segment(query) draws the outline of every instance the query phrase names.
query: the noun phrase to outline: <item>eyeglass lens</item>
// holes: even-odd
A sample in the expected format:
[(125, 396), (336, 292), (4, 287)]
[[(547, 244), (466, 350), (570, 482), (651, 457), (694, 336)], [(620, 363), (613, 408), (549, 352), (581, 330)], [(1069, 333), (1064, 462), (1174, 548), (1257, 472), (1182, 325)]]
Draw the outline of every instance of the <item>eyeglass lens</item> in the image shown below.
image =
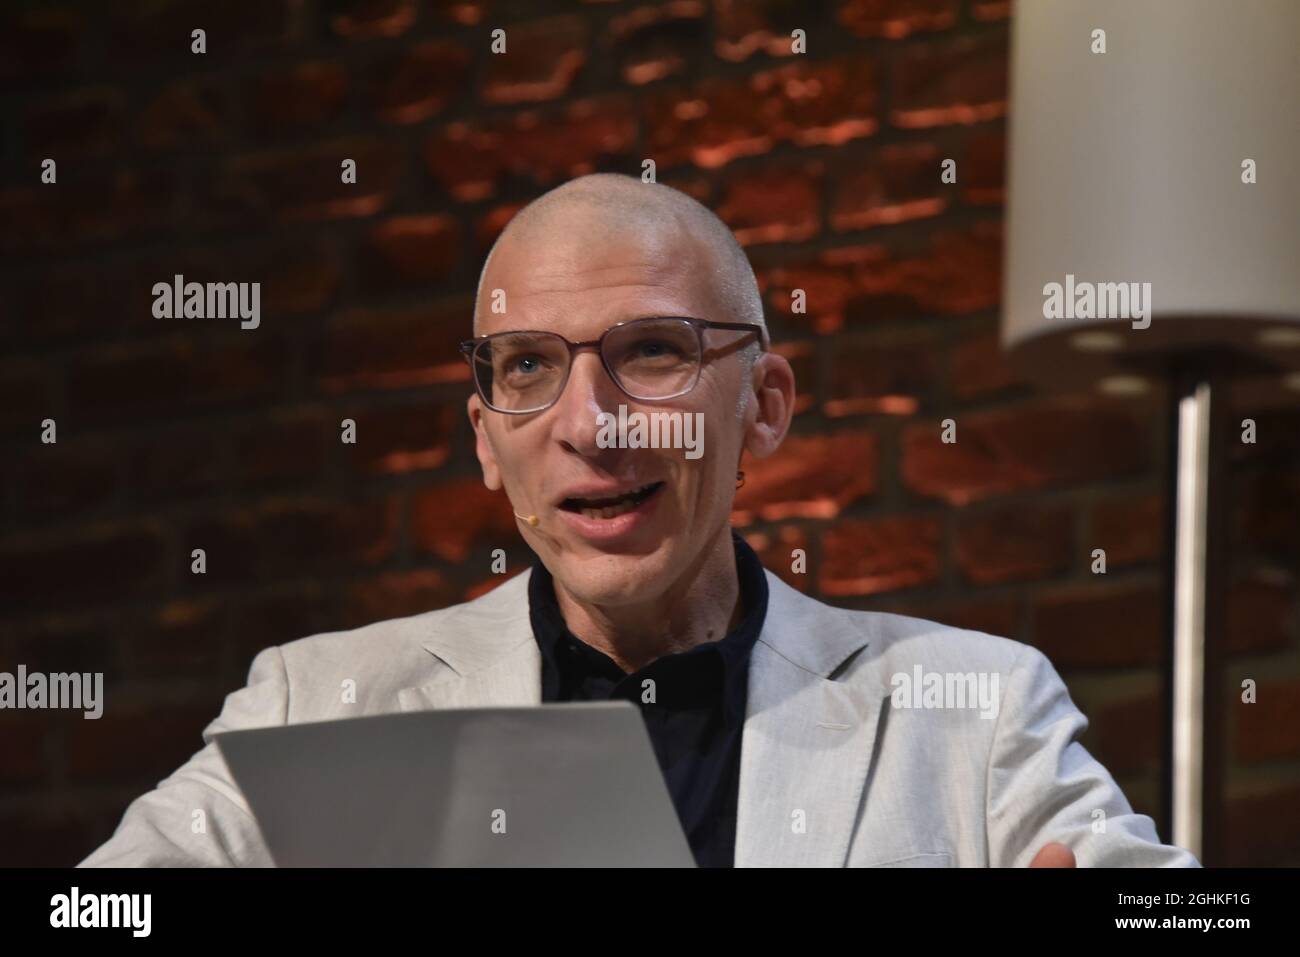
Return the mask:
[[(679, 319), (657, 319), (616, 326), (604, 337), (602, 348), (603, 361), (621, 388), (635, 398), (650, 400), (674, 397), (692, 388), (700, 367), (700, 338), (693, 325)], [(543, 332), (513, 332), (496, 335), (483, 343), (476, 352), (474, 366), (480, 388), (493, 407), (505, 411), (529, 411), (546, 407), (557, 398), (567, 378), (571, 352), (562, 336)]]

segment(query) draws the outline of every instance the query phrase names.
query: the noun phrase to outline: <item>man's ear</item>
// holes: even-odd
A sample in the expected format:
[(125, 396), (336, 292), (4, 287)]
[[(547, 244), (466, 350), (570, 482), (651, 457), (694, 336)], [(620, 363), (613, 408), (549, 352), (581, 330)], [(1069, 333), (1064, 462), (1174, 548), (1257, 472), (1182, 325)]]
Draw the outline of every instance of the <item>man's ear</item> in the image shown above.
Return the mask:
[(481, 400), (476, 392), (468, 398), (467, 410), (471, 424), (476, 434), (476, 454), (482, 468), (484, 483), (487, 488), (494, 491), (502, 489), (501, 474), (486, 431)]
[(796, 392), (793, 369), (786, 358), (773, 352), (765, 352), (755, 361), (751, 374), (751, 383), (756, 399), (752, 404), (751, 422), (746, 426), (744, 447), (754, 458), (762, 459), (776, 451), (788, 431), (792, 419)]

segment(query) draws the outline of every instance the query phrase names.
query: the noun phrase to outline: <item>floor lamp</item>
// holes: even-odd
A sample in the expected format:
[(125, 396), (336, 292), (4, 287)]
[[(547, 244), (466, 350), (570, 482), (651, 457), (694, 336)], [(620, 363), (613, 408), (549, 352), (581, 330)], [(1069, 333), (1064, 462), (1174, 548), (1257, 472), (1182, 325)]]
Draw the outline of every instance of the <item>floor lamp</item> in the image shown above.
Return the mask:
[(1223, 734), (1230, 693), (1223, 680), (1227, 546), (1224, 473), (1227, 445), (1240, 439), (1226, 396), (1228, 384), (1241, 377), (1274, 381), (1280, 393), (1300, 380), (1300, 23), (1300, 4), (1292, 0), (1030, 0), (1016, 4), (1013, 19), (1002, 342), (1017, 369), (1046, 388), (1131, 395), (1163, 387), (1170, 398), (1168, 641), (1165, 808), (1173, 832), (1161, 836), (1193, 851), (1207, 864), (1222, 863)]

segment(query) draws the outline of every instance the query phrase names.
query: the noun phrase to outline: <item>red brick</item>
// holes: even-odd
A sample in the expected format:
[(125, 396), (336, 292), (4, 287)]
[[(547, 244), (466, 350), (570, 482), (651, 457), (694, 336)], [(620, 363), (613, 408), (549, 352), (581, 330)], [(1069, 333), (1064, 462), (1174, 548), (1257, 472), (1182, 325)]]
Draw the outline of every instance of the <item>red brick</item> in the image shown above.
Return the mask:
[(814, 237), (820, 229), (820, 164), (810, 163), (799, 168), (785, 167), (767, 168), (756, 173), (740, 174), (728, 177), (725, 195), (716, 212), (731, 229), (742, 245), (778, 242), (800, 242)]
[(227, 685), (240, 686), (245, 682), (253, 657), (263, 649), (313, 635), (340, 630), (337, 607), (338, 587), (332, 584), (326, 586), (316, 579), (284, 585), (278, 584), (251, 597), (232, 602), (229, 633), (232, 637), (230, 645), (231, 664), (226, 677)]
[(1089, 540), (1084, 543), (1085, 560), (1091, 568), (1091, 551), (1096, 548), (1105, 549), (1107, 570), (1135, 563), (1155, 562), (1164, 555), (1164, 497), (1159, 494), (1131, 494), (1098, 502), (1091, 511)]
[(1294, 812), (1300, 801), (1300, 786), (1280, 782), (1270, 788), (1247, 794), (1235, 795), (1228, 801), (1223, 844), (1226, 856), (1224, 866), (1300, 866), (1300, 816)]
[(104, 673), (108, 693), (113, 693), (112, 684), (122, 672), (120, 645), (109, 636), (129, 630), (130, 626), (123, 627), (125, 616), (120, 613), (85, 614), (74, 608), (55, 607), (51, 612), (9, 629), (12, 639), (8, 656), (0, 659), (8, 663), (0, 666), (10, 671), (17, 662), (26, 665), (28, 672), (57, 673), (63, 672)]
[(1075, 587), (1039, 596), (1035, 605), (1032, 643), (1047, 655), (1058, 669), (1081, 668), (1130, 668), (1155, 666), (1163, 660), (1166, 627), (1162, 590), (1154, 585), (1134, 587), (1130, 585), (1085, 587)]
[[(173, 248), (117, 259), (109, 267), (90, 264), (62, 265), (31, 271), (8, 284), (9, 297), (0, 308), (11, 306), (23, 322), (0, 323), (0, 341), (36, 344), (75, 338), (79, 346), (117, 338), (127, 328), (132, 334), (165, 337), (185, 328), (181, 323), (204, 323), (208, 320), (160, 320), (153, 317), (153, 285), (159, 281), (170, 282), (178, 272), (189, 280), (260, 281), (260, 303), (264, 322), (317, 311), (331, 304), (340, 286), (342, 267), (339, 252), (327, 239), (301, 238), (221, 247)], [(240, 331), (242, 335), (259, 336), (267, 332), (263, 329)]]
[[(73, 867), (96, 846), (86, 819), (81, 810), (54, 806), (47, 796), (42, 795), (37, 806), (12, 805), (0, 814), (0, 832), (7, 837), (0, 845), (0, 867)], [(101, 838), (106, 839), (110, 834), (104, 833)]]
[(256, 422), (244, 428), (234, 441), (234, 462), (235, 474), (241, 486), (246, 487), (275, 482), (295, 482), (312, 479), (320, 475), (337, 454), (340, 432), (336, 421), (322, 408), (306, 408), (287, 413), (277, 412), (258, 417)]
[(1274, 575), (1262, 576), (1258, 578), (1238, 580), (1231, 585), (1227, 605), (1228, 624), (1227, 651), (1230, 655), (1263, 654), (1284, 651), (1291, 643), (1296, 632), (1295, 584), (1292, 576)]
[(978, 499), (1019, 491), (1083, 483), (1145, 472), (1151, 468), (1152, 445), (1149, 425), (1138, 412), (1117, 403), (1110, 404), (1072, 396), (994, 411), (956, 416), (956, 443), (942, 443), (940, 422), (912, 425), (903, 432), (901, 476), (909, 489), (917, 495), (941, 499), (953, 505), (963, 505)]
[[(845, 317), (847, 323), (873, 323), (883, 319), (928, 317), (936, 313), (953, 315), (993, 309), (1001, 299), (1001, 228), (996, 222), (983, 222), (962, 230), (942, 230), (931, 235), (925, 245), (917, 250), (890, 255), (884, 262), (878, 262), (876, 254), (851, 249), (846, 252), (849, 263), (861, 257), (862, 262), (854, 264), (859, 292), (847, 305)], [(831, 263), (835, 251), (826, 254)]]
[[(760, 51), (771, 56), (793, 56), (791, 31), (801, 27), (808, 33), (809, 22), (807, 14), (799, 5), (775, 0), (716, 0), (714, 5), (715, 17), (716, 52), (719, 57), (732, 61), (742, 61)], [(815, 49), (815, 30), (807, 39), (810, 53)]]
[(707, 22), (704, 18), (706, 7), (702, 0), (673, 0), (658, 6), (639, 7), (611, 19), (608, 28), (612, 42), (614, 59), (619, 63), (623, 81), (633, 84), (649, 83), (683, 72), (688, 62), (705, 58), (708, 42)]
[(1230, 482), (1230, 499), (1233, 509), (1232, 543), (1235, 550), (1264, 556), (1292, 568), (1300, 559), (1300, 512), (1295, 503), (1300, 500), (1300, 471), (1275, 469), (1250, 476), (1233, 476)]
[(586, 61), (587, 26), (581, 17), (565, 15), (506, 27), (506, 52), (487, 54), (482, 99), (491, 104), (509, 104), (553, 99), (565, 93)]
[(124, 98), (118, 90), (92, 87), (36, 103), (26, 109), (22, 128), (26, 153), (32, 157), (54, 157), (62, 163), (65, 156), (101, 155), (119, 149), (124, 119)]
[(786, 359), (790, 364), (795, 377), (796, 394), (794, 404), (794, 414), (799, 415), (812, 409), (815, 401), (814, 397), (818, 382), (816, 349), (814, 343), (807, 341), (785, 342), (773, 343), (772, 351)]
[[(6, 713), (0, 723), (0, 753), (5, 757), (0, 763), (0, 784), (7, 788), (35, 784), (41, 781), (48, 773), (45, 751), (45, 740), (48, 724), (41, 713)], [(16, 666), (7, 662), (5, 668), (11, 668)], [(30, 670), (37, 670), (23, 660)]]
[(941, 184), (940, 150), (929, 144), (907, 144), (885, 147), (878, 151), (864, 164), (860, 158), (842, 165), (842, 171), (834, 177), (835, 192), (830, 211), (830, 226), (838, 231), (863, 229), (882, 224), (891, 224), (938, 215), (947, 207), (949, 186)]
[(1016, 638), (1019, 631), (1020, 610), (1018, 601), (1008, 599), (981, 599), (972, 601), (944, 602), (929, 602), (903, 605), (890, 608), (896, 613), (942, 623), (954, 627), (1002, 637)]
[(381, 37), (395, 37), (401, 35), (415, 22), (417, 15), (415, 0), (324, 0), (321, 11), (332, 32), (339, 36), (354, 39)]
[(416, 387), (444, 383), (470, 381), (469, 367), (458, 349), (458, 342), (471, 336), (472, 302), (459, 298), (414, 308), (386, 310), (352, 310), (332, 319), (309, 350), (308, 371), (322, 390), (333, 393), (358, 389), (383, 389)]
[(1233, 692), (1238, 695), (1229, 706), (1235, 712), (1235, 756), (1242, 762), (1252, 764), (1270, 761), (1294, 760), (1300, 757), (1300, 678), (1257, 680), (1257, 700), (1254, 704), (1241, 703), (1239, 685)]
[[(810, 583), (815, 573), (808, 536), (804, 528), (792, 525), (782, 525), (767, 531), (750, 531), (744, 535), (745, 541), (754, 549), (763, 565), (792, 587), (805, 593), (810, 591)], [(802, 549), (804, 553), (803, 572), (797, 573), (791, 568), (794, 563), (793, 553), (795, 549)]]
[[(302, 222), (369, 216), (386, 208), (403, 175), (404, 155), (395, 143), (350, 138), (306, 150), (271, 152), (236, 157), (223, 163), (220, 169), (203, 182), (196, 204), (205, 222), (222, 227), (256, 223), (261, 230), (271, 221)], [(356, 161), (356, 183), (342, 183), (342, 164), (345, 159)]]
[(472, 26), (482, 22), (486, 9), (490, 4), (490, 0), (431, 0), (426, 5), (425, 13), (441, 23)]
[(119, 527), (110, 529), (80, 530), (73, 535), (50, 537), (30, 535), (12, 536), (0, 548), (0, 581), (6, 582), (7, 600), (11, 608), (65, 608), (93, 601), (112, 601), (147, 593), (159, 586), (169, 576), (163, 542), (154, 530), (146, 527)]
[(40, 6), (17, 6), (0, 12), (0, 78), (32, 82), (70, 73), (82, 50), (87, 30), (83, 15), (71, 6), (54, 7), (48, 3)]
[(68, 725), (65, 739), (67, 776), (73, 781), (117, 782), (145, 778), (155, 782), (164, 778), (203, 746), (201, 731), (219, 712), (219, 702), (192, 701), (182, 705), (131, 709), (107, 706), (101, 719), (91, 721), (78, 720)]
[(1113, 775), (1157, 770), (1161, 765), (1163, 716), (1160, 698), (1152, 694), (1120, 701), (1095, 710), (1089, 716), (1091, 724), (1084, 744)]
[(939, 378), (935, 363), (939, 355), (939, 345), (934, 335), (928, 332), (920, 335), (910, 331), (902, 334), (838, 337), (835, 341), (831, 379), (823, 412), (833, 418), (866, 413), (898, 415), (914, 415)]
[(326, 62), (304, 62), (288, 67), (279, 67), (254, 77), (244, 84), (244, 112), (250, 127), (261, 138), (292, 133), (327, 125), (339, 116), (344, 106), (348, 88), (348, 74), (339, 64)]
[(1069, 570), (1074, 557), (1073, 514), (1069, 509), (1061, 507), (1035, 508), (1024, 504), (963, 516), (957, 530), (954, 559), (963, 576), (972, 583), (985, 584), (1049, 577)]
[(789, 518), (833, 518), (849, 505), (875, 493), (877, 487), (878, 451), (875, 436), (868, 432), (844, 432), (821, 435), (788, 435), (776, 453), (765, 459), (746, 458), (741, 465), (746, 474), (744, 487), (736, 493), (732, 518), (737, 527), (748, 525), (757, 518), (766, 521), (779, 521)]
[(183, 599), (170, 601), (134, 618), (121, 640), (131, 676), (142, 679), (209, 679), (219, 671), (222, 656), (220, 641), (225, 620), (225, 604), (216, 599)]
[(178, 223), (176, 212), (177, 178), (173, 171), (161, 169), (137, 170), (96, 168), (80, 175), (65, 164), (61, 165), (57, 184), (38, 184), (39, 170), (34, 165), (29, 186), (16, 186), (0, 193), (0, 219), (10, 227), (0, 234), (0, 252), (59, 249), (66, 252), (79, 245), (162, 234)]
[(857, 37), (882, 37), (892, 39), (901, 39), (918, 32), (946, 30), (955, 24), (957, 16), (957, 0), (863, 0), (848, 0), (840, 6), (836, 16), (837, 23)]
[(283, 390), (287, 358), (283, 342), (260, 335), (265, 330), (240, 330), (238, 320), (163, 319), (155, 321), (176, 326), (185, 324), (196, 330), (208, 322), (224, 323), (230, 335), (248, 337), (232, 344), (205, 343), (193, 337), (173, 336), (166, 340), (141, 346), (106, 347), (74, 365), (67, 388), (68, 404), (79, 421), (101, 422), (113, 419), (169, 416), (181, 409), (198, 409), (274, 397)]
[[(196, 592), (221, 583), (268, 583), (276, 579), (314, 575), (334, 570), (355, 570), (380, 563), (392, 554), (395, 543), (396, 507), (392, 501), (377, 500), (352, 502), (306, 498), (268, 500), (253, 507), (205, 515), (188, 524), (178, 540), (184, 560), (180, 579), (187, 590)], [(202, 547), (206, 555), (206, 575), (190, 574), (191, 552)]]
[(1003, 123), (990, 128), (981, 128), (971, 134), (967, 141), (965, 158), (959, 163), (957, 179), (965, 202), (974, 205), (1001, 205), (1005, 199), (1005, 157), (1006, 129)]
[[(859, 276), (853, 269), (842, 265), (832, 265), (819, 261), (786, 263), (767, 270), (755, 267), (765, 299), (776, 314), (788, 318), (788, 322), (806, 325), (806, 332), (827, 335), (838, 331), (843, 327), (845, 306), (859, 293)], [(806, 313), (797, 315), (792, 313), (793, 295), (796, 288), (804, 291)]]
[(646, 150), (662, 169), (687, 162), (706, 169), (721, 167), (740, 157), (766, 153), (776, 144), (787, 142), (802, 146), (837, 145), (875, 133), (878, 125), (877, 82), (871, 61), (857, 57), (809, 64), (795, 63), (737, 80), (706, 79), (688, 90), (676, 89), (648, 96), (645, 104)]
[(966, 336), (953, 347), (948, 388), (953, 396), (963, 402), (989, 398), (1021, 389), (1030, 383), (1011, 366), (1001, 345), (997, 329)]
[(462, 97), (470, 78), (472, 58), (463, 46), (448, 42), (430, 42), (403, 49), (397, 56), (386, 56), (378, 60), (371, 76), (368, 96), (371, 110), (387, 122), (407, 124), (422, 122), (444, 111)]
[[(353, 469), (370, 473), (398, 474), (437, 468), (447, 461), (450, 453), (449, 442), (460, 419), (466, 415), (462, 402), (444, 402), (429, 397), (412, 402), (360, 408), (348, 416), (356, 420), (356, 445), (341, 445), (343, 460)], [(342, 414), (352, 412), (343, 405)]]
[(17, 485), (17, 503), (23, 521), (62, 521), (95, 511), (111, 501), (119, 492), (118, 465), (113, 450), (103, 447), (87, 447), (82, 443), (71, 441), (66, 437), (56, 445), (33, 444), (21, 461), (12, 463), (20, 467)]
[(206, 146), (223, 145), (229, 140), (231, 131), (231, 100), (228, 91), (214, 82), (203, 80), (187, 80), (164, 88), (151, 95), (139, 110), (133, 124), (135, 142), (149, 150), (187, 150)]
[[(210, 64), (238, 59), (253, 53), (263, 53), (285, 48), (292, 39), (298, 5), (285, 0), (226, 0), (217, 6), (200, 0), (178, 0), (161, 6), (153, 0), (120, 0), (109, 8), (106, 44), (115, 65), (130, 70), (141, 70), (159, 63), (186, 64), (197, 70)], [(206, 31), (206, 54), (191, 53), (192, 30), (200, 27)]]
[(235, 266), (238, 275), (257, 276), (262, 283), (261, 302), (264, 313), (269, 316), (286, 317), (320, 311), (334, 302), (341, 286), (343, 267), (338, 250), (326, 241), (316, 241), (303, 238), (254, 252)]
[(414, 571), (393, 573), (376, 578), (351, 583), (344, 592), (337, 628), (344, 629), (362, 626), (373, 622), (414, 615), (455, 604), (459, 601), (459, 589), (436, 570), (423, 569)]
[[(1234, 403), (1227, 429), (1227, 447), (1233, 463), (1248, 463), (1259, 466), (1292, 464), (1300, 460), (1300, 409), (1292, 408), (1243, 407)], [(1242, 421), (1248, 418), (1255, 422), (1255, 440), (1253, 444), (1241, 441), (1243, 430)]]
[(505, 181), (520, 180), (546, 186), (605, 167), (625, 168), (634, 159), (630, 153), (635, 144), (636, 125), (628, 102), (616, 96), (575, 101), (561, 109), (521, 112), (504, 119), (492, 119), (472, 127), (464, 123), (451, 123), (429, 139), (422, 150), (427, 172), (456, 200), (468, 203), (490, 198)]
[(936, 314), (957, 315), (992, 309), (1001, 301), (1001, 232), (998, 223), (984, 222), (963, 230), (945, 230), (934, 233), (920, 249), (896, 253), (878, 244), (836, 247), (816, 254), (816, 259), (790, 262), (765, 271), (758, 270), (766, 299), (778, 314), (790, 316), (791, 290), (799, 288), (806, 290), (808, 314), (790, 320), (808, 324), (808, 331), (823, 335), (837, 332), (847, 324), (875, 325), (883, 320), (930, 318)]
[(508, 552), (518, 540), (519, 532), (509, 501), (504, 492), (488, 490), (479, 478), (465, 478), (444, 483), (416, 494), (413, 507), (413, 528), (414, 540), (421, 551), (432, 554), (449, 563), (463, 563), (474, 548), (506, 548)]
[(229, 479), (225, 465), (225, 449), (228, 444), (224, 430), (215, 429), (208, 425), (172, 427), (163, 432), (153, 432), (150, 437), (124, 452), (129, 496), (134, 503), (145, 506), (219, 493), (228, 487)]
[(986, 22), (991, 21), (1004, 20), (1010, 17), (1014, 6), (1013, 0), (971, 0), (971, 12), (975, 19)]
[(819, 591), (825, 596), (871, 595), (928, 584), (938, 580), (941, 564), (939, 551), (941, 536), (940, 521), (932, 516), (893, 516), (881, 519), (841, 521), (823, 532)]
[(0, 432), (11, 433), (39, 447), (43, 419), (55, 418), (56, 430), (67, 428), (69, 420), (58, 415), (45, 371), (40, 363), (30, 360), (18, 360), (0, 365)]
[(1006, 33), (996, 32), (984, 35), (907, 48), (895, 59), (893, 79), (894, 96), (890, 119), (897, 126), (905, 128), (923, 128), (957, 123), (970, 124), (1000, 117), (1006, 114), (1008, 49)]
[(438, 283), (454, 274), (459, 269), (464, 242), (459, 223), (448, 215), (398, 216), (378, 223), (365, 234), (360, 251), (361, 284), (364, 288), (387, 292), (396, 288)]

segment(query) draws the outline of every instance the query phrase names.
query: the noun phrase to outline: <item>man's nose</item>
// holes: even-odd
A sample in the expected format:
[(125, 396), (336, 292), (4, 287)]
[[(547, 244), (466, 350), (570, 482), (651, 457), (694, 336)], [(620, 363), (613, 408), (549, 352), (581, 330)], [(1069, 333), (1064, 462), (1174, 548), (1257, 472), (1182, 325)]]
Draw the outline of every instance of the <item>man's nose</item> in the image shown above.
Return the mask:
[(603, 451), (596, 441), (600, 429), (599, 414), (605, 412), (616, 415), (622, 393), (610, 378), (597, 352), (583, 350), (574, 355), (567, 383), (552, 410), (554, 417), (553, 435), (559, 440), (570, 446), (574, 451), (587, 456), (597, 455)]

